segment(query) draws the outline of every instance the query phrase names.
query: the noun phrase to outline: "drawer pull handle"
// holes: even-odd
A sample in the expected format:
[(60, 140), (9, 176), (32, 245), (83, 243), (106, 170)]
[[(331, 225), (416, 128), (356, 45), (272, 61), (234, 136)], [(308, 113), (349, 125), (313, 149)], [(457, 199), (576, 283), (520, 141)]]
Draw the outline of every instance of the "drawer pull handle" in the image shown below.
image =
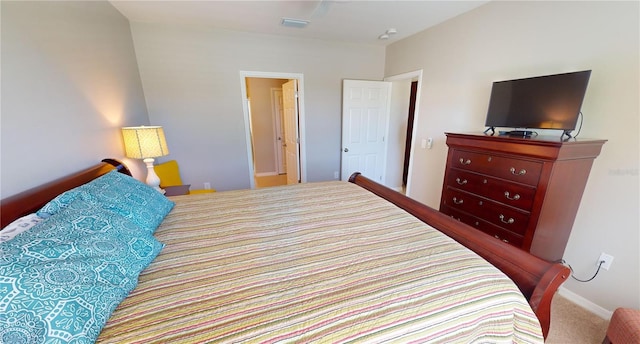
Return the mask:
[(452, 215), (451, 218), (457, 220), (457, 221), (461, 221), (460, 218), (457, 218)]
[(471, 160), (470, 159), (464, 160), (462, 157), (461, 159), (460, 157), (459, 162), (464, 165), (468, 165), (471, 164)]
[(518, 200), (520, 199), (520, 195), (519, 194), (515, 194), (513, 197), (511, 197), (509, 192), (507, 191), (506, 190), (504, 194), (507, 199), (512, 200)]
[(499, 219), (500, 217), (501, 222), (508, 224), (512, 224), (516, 221), (512, 218), (509, 218), (509, 219), (505, 221), (505, 216), (501, 214), (500, 213)]
[(510, 171), (513, 175), (517, 175), (519, 176), (524, 175), (526, 174), (526, 170), (525, 169), (521, 169), (520, 171), (516, 173), (516, 170), (513, 166), (512, 168), (511, 166)]
[(463, 204), (463, 200), (461, 199), (459, 200), (455, 197), (453, 197), (453, 201), (454, 203), (460, 205), (458, 204)]
[(498, 235), (494, 235), (495, 238), (502, 241), (506, 243), (508, 243), (510, 242), (506, 239), (501, 239)]
[(461, 178), (456, 178), (456, 182), (460, 185), (463, 185), (467, 184), (467, 180), (466, 179), (462, 180), (459, 179)]

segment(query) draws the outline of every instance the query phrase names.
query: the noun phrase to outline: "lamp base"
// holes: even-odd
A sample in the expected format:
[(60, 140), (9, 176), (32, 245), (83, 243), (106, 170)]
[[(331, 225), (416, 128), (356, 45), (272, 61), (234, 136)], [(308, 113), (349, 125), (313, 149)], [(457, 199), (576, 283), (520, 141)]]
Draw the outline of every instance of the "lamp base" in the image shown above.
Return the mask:
[(160, 183), (160, 179), (155, 172), (153, 162), (154, 164), (154, 159), (152, 158), (146, 158), (142, 161), (146, 164), (147, 168), (147, 171), (146, 184), (152, 187), (158, 191), (164, 195), (165, 191), (159, 187)]

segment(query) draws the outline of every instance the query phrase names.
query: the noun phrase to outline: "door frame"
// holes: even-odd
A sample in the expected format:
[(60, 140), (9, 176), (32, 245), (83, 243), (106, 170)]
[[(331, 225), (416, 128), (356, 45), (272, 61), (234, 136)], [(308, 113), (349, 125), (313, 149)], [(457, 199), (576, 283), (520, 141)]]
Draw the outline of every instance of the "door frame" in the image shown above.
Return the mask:
[[(415, 104), (413, 126), (408, 171), (406, 190), (405, 194), (407, 197), (411, 197), (412, 193), (411, 187), (412, 183), (414, 152), (414, 148), (416, 147), (417, 135), (417, 122), (419, 115), (419, 108), (420, 103), (422, 82), (423, 71), (422, 69), (390, 76), (383, 79), (385, 81), (401, 81), (405, 80), (409, 81), (418, 80)], [(398, 100), (392, 98), (391, 102)]]
[(245, 128), (245, 135), (247, 154), (247, 159), (249, 170), (249, 180), (251, 189), (255, 188), (253, 157), (254, 153), (251, 142), (251, 136), (250, 121), (247, 97), (247, 87), (246, 78), (290, 79), (296, 79), (298, 84), (298, 127), (299, 149), (300, 177), (301, 183), (307, 182), (306, 163), (306, 145), (305, 122), (304, 89), (304, 77), (302, 73), (265, 72), (257, 71), (239, 71), (240, 78), (241, 96)]

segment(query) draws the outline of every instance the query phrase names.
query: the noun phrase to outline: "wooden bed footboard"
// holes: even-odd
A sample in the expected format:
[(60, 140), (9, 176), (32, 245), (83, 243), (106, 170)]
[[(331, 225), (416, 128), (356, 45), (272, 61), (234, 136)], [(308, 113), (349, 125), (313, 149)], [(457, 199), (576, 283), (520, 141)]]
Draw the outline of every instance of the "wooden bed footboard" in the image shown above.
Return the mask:
[(549, 262), (534, 256), (524, 251), (494, 238), (440, 212), (373, 181), (356, 172), (350, 177), (349, 181), (364, 188), (394, 204), (475, 252), (509, 276), (519, 288), (529, 303), (539, 320), (542, 328), (544, 337), (548, 335), (550, 324), (550, 311), (552, 299), (557, 289), (570, 275), (570, 269), (562, 264)]

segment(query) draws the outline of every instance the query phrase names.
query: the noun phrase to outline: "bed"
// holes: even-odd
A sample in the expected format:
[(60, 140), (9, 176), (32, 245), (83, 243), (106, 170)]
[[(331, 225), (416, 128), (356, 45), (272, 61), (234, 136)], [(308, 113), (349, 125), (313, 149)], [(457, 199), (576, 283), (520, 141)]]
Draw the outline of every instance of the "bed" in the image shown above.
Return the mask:
[[(104, 316), (106, 324), (98, 329), (97, 343), (314, 342), (541, 342), (549, 332), (551, 300), (558, 287), (569, 275), (569, 269), (561, 264), (547, 262), (477, 231), (428, 207), (380, 185), (356, 173), (346, 182), (309, 183), (293, 186), (170, 197), (173, 207), (152, 234), (161, 247), (160, 254), (149, 257), (138, 275), (125, 280), (137, 280), (120, 303), (112, 302), (113, 314)], [(95, 166), (3, 200), (1, 204), (2, 228), (16, 219), (39, 210), (61, 193), (105, 175), (114, 175), (113, 169), (130, 174), (118, 161), (108, 159)], [(11, 303), (0, 287), (0, 313), (10, 311)], [(58, 342), (73, 341), (73, 333), (62, 331)], [(0, 315), (0, 339), (4, 332)], [(19, 322), (15, 316), (5, 322)]]

